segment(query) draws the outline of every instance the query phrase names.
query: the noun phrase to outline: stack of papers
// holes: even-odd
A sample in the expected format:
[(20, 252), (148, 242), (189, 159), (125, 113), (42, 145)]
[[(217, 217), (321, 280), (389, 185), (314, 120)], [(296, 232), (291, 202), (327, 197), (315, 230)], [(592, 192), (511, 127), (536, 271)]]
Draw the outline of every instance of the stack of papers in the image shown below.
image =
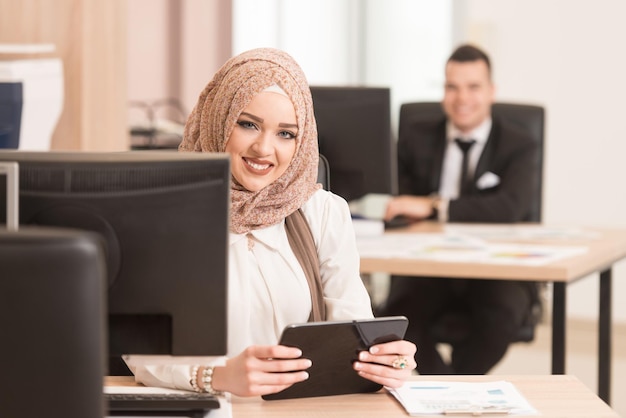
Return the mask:
[(476, 416), (485, 415), (540, 415), (517, 390), (514, 385), (506, 381), (482, 382), (425, 381), (409, 381), (399, 388), (388, 388), (389, 392), (395, 396), (411, 416), (431, 415), (435, 414), (454, 415), (472, 415)]
[(359, 199), (356, 199), (349, 202), (350, 213), (354, 216), (375, 220), (383, 220), (389, 200), (391, 200), (392, 196), (385, 194), (377, 194), (373, 193), (371, 194), (367, 194)]
[(356, 237), (368, 237), (374, 236), (379, 237), (383, 235), (384, 231), (384, 223), (382, 220), (366, 219), (353, 218), (352, 221)]
[(368, 194), (359, 199), (356, 199), (349, 202), (350, 211), (352, 216), (352, 222), (354, 227), (355, 233), (357, 237), (375, 237), (382, 236), (385, 230), (383, 218), (386, 211), (386, 206), (391, 197), (390, 195), (376, 194)]

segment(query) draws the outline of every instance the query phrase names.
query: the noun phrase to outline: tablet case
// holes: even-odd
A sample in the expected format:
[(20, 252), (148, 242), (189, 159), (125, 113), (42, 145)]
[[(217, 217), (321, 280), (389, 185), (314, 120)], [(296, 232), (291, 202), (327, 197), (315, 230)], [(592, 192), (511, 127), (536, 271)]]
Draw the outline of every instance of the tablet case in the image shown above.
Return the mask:
[(307, 371), (310, 377), (303, 382), (299, 382), (280, 392), (261, 396), (266, 400), (272, 400), (357, 393), (375, 392), (382, 388), (382, 385), (360, 377), (351, 365), (358, 359), (358, 353), (376, 344), (403, 339), (408, 323), (407, 317), (396, 316), (363, 320), (324, 322), (313, 322), (287, 326), (282, 333), (280, 344), (300, 348), (303, 353), (302, 357), (312, 360), (312, 365)]

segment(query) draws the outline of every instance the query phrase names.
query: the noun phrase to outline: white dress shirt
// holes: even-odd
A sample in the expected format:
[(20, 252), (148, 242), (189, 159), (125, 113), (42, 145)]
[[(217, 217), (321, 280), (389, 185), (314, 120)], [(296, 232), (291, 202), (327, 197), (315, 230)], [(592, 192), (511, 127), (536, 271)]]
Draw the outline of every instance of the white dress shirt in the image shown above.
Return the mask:
[[(283, 330), (289, 324), (307, 322), (311, 309), (311, 296), (305, 275), (288, 242), (283, 220), (279, 223), (265, 228), (252, 231), (250, 239), (246, 234), (230, 234), (228, 275), (228, 333), (227, 356), (235, 356), (251, 345), (276, 345)], [(325, 190), (319, 190), (301, 207), (310, 227), (318, 253), (327, 316), (327, 320), (363, 319), (373, 317), (370, 299), (359, 274), (360, 262), (348, 205), (344, 199)], [(189, 366), (155, 366), (139, 366), (134, 372), (137, 380), (147, 385), (189, 389)]]
[(462, 165), (463, 155), (462, 151), (456, 143), (454, 138), (460, 138), (464, 140), (476, 140), (475, 144), (470, 148), (469, 153), (468, 171), (471, 176), (473, 175), (491, 130), (492, 120), (490, 117), (473, 130), (467, 133), (463, 133), (448, 121), (446, 132), (447, 143), (442, 168), (439, 194), (441, 198), (451, 200), (458, 198), (460, 194), (461, 169)]

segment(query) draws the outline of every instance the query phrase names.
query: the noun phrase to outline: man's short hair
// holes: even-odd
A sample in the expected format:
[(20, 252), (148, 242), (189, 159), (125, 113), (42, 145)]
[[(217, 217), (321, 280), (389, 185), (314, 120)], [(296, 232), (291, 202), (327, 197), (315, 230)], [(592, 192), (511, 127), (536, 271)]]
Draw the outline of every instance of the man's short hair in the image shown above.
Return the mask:
[(463, 62), (484, 61), (487, 67), (490, 78), (491, 76), (491, 65), (489, 57), (484, 51), (477, 47), (469, 44), (465, 44), (456, 48), (450, 56), (447, 62)]

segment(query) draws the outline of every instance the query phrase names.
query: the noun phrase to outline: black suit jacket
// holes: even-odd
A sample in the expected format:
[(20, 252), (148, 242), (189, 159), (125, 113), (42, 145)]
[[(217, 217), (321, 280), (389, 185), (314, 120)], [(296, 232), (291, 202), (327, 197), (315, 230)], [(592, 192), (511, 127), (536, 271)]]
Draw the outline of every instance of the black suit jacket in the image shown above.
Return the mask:
[[(448, 220), (452, 222), (515, 222), (536, 220), (530, 218), (530, 202), (539, 192), (537, 188), (539, 172), (539, 144), (528, 135), (515, 127), (494, 117), (491, 131), (477, 165), (472, 191), (469, 195), (450, 201), (449, 207)], [(403, 129), (400, 133), (398, 144), (398, 182), (400, 194), (426, 196), (439, 191), (441, 173), (446, 145), (446, 119), (436, 121), (416, 123)], [(499, 177), (500, 183), (494, 187), (480, 190), (475, 183), (485, 172), (491, 172)]]

